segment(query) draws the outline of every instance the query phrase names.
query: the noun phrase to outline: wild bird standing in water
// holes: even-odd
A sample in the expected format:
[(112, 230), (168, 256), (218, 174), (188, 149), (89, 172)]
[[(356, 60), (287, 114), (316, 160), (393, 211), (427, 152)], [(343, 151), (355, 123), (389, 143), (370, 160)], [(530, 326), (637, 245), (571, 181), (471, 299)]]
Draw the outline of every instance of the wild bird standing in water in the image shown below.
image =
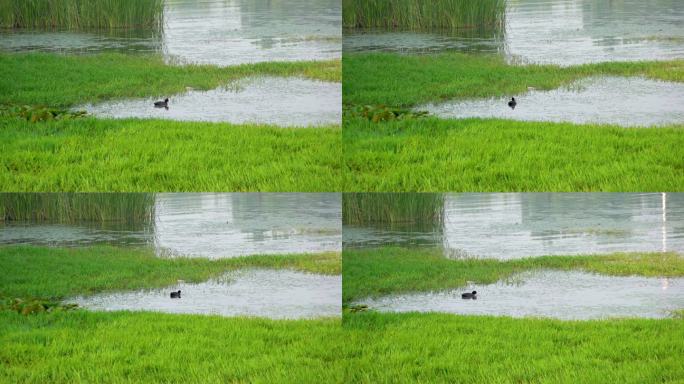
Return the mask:
[(170, 293), (170, 298), (174, 299), (175, 298), (181, 299), (181, 290), (178, 290), (178, 291)]
[(515, 109), (515, 108), (517, 104), (517, 103), (514, 97), (513, 96), (509, 102), (508, 101), (508, 105), (511, 109)]
[(462, 293), (462, 299), (476, 299), (476, 297), (477, 291), (474, 291), (470, 292)]
[(163, 108), (168, 109), (168, 103), (169, 99), (167, 98), (163, 101), (158, 101), (154, 102), (154, 106), (157, 108)]

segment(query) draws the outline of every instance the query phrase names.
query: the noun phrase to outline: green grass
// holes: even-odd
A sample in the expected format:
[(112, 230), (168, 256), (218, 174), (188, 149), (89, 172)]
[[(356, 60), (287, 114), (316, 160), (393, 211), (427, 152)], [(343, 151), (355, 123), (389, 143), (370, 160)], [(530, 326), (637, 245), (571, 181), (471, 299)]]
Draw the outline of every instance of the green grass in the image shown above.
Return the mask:
[(683, 125), (655, 128), (628, 128), (601, 125), (540, 122), (524, 122), (494, 119), (444, 120), (433, 118), (382, 123), (373, 123), (361, 118), (345, 118), (342, 134), (344, 145), (344, 163), (343, 174), (345, 191), (380, 191), (385, 192), (408, 191), (436, 192), (449, 191), (566, 191), (570, 192), (591, 191), (684, 191), (684, 134)]
[[(361, 313), (345, 316), (342, 327), (337, 319), (305, 320), (285, 320), (132, 312), (93, 312), (78, 310), (25, 315), (0, 310), (0, 382), (55, 383), (92, 382), (290, 382), (294, 383), (347, 382), (467, 382), (471, 383), (516, 382), (655, 383), (672, 382), (684, 377), (679, 357), (684, 353), (684, 323), (681, 319), (586, 321), (570, 321), (445, 315), (441, 314), (393, 314)], [(146, 251), (99, 247), (87, 249), (65, 249), (34, 247), (1, 247), (0, 262), (4, 267), (0, 286), (14, 295), (68, 295), (105, 290), (161, 286), (180, 278), (202, 280), (228, 269), (258, 266), (298, 268), (297, 262), (322, 261), (302, 269), (326, 273), (339, 273), (339, 255), (256, 257), (215, 261), (191, 259), (170, 260), (154, 258)], [(644, 263), (634, 262), (635, 268), (643, 270)], [(619, 268), (632, 264), (617, 260)], [(349, 262), (345, 253), (345, 273)]]
[(94, 28), (102, 29), (125, 28), (161, 28), (163, 21), (163, 13), (164, 7), (163, 0), (102, 0), (98, 1), (82, 0), (1, 0), (0, 5), (0, 28), (62, 28), (72, 30)]
[(45, 221), (63, 223), (73, 223), (86, 221), (93, 222), (146, 223), (151, 222), (154, 216), (155, 204), (155, 198), (153, 194), (136, 193), (84, 193), (80, 194), (54, 193), (42, 193), (38, 194), (26, 193), (0, 193), (0, 221)]
[(75, 56), (41, 53), (0, 53), (0, 103), (42, 105), (57, 107), (72, 106), (90, 102), (135, 97), (161, 97), (186, 92), (186, 87), (202, 90), (212, 89), (238, 79), (253, 76), (305, 77), (318, 80), (340, 82), (341, 78), (341, 60), (306, 62), (269, 62), (223, 67), (208, 65), (167, 65), (160, 56), (126, 55), (113, 53)]
[(350, 353), (342, 343), (340, 319), (286, 321), (249, 318), (224, 318), (216, 316), (182, 315), (119, 312), (105, 313), (74, 311), (58, 314), (26, 316), (0, 310), (0, 383), (91, 383), (96, 382), (119, 383), (129, 382), (150, 383), (267, 383), (278, 382), (301, 383), (339, 383), (343, 381), (343, 353)]
[(681, 357), (684, 353), (684, 321), (677, 319), (654, 320), (648, 319), (597, 321), (568, 321), (476, 316), (456, 316), (444, 314), (396, 314), (367, 312), (347, 315), (343, 321), (349, 343), (355, 343), (355, 354), (349, 363), (351, 367), (345, 382), (386, 383), (423, 382), (432, 383), (681, 383), (684, 378), (684, 367), (681, 363)]
[(362, 224), (385, 223), (393, 224), (398, 223), (426, 223), (430, 225), (441, 225), (444, 214), (444, 194), (432, 193), (414, 194), (380, 193), (346, 193), (342, 195), (343, 206), (343, 224)]
[(684, 276), (684, 257), (675, 253), (618, 253), (603, 255), (559, 256), (547, 256), (501, 261), (493, 259), (448, 259), (442, 255), (441, 250), (431, 249), (410, 249), (390, 247), (364, 250), (344, 250), (343, 255), (343, 304), (365, 298), (397, 293), (441, 290), (466, 286), (468, 281), (484, 284), (493, 283), (516, 273), (531, 270), (545, 269), (564, 270), (577, 270), (615, 276), (638, 275), (652, 277), (673, 277)]
[(13, 312), (0, 312), (0, 382), (54, 383), (105, 382), (223, 383), (227, 382), (346, 383), (460, 382), (475, 383), (665, 383), (681, 382), (684, 372), (680, 357), (684, 352), (684, 321), (677, 319), (647, 319), (596, 321), (568, 321), (495, 317), (457, 316), (442, 314), (392, 314), (362, 313), (345, 316), (342, 327), (335, 319), (292, 321), (146, 313), (72, 311), (59, 313), (22, 316)]
[(159, 120), (110, 120), (90, 118), (59, 122), (31, 123), (15, 119), (0, 119), (0, 191), (70, 191), (130, 192), (189, 191), (276, 191), (317, 192), (341, 190), (341, 136), (339, 127), (307, 128), (284, 128), (254, 125), (234, 125), (225, 123), (179, 122)]
[(508, 65), (501, 56), (485, 55), (470, 55), (459, 53), (446, 53), (416, 56), (387, 53), (345, 53), (343, 60), (343, 100), (346, 105), (368, 105), (383, 104), (396, 107), (413, 106), (431, 101), (516, 95), (527, 92), (528, 86), (541, 90), (554, 89), (585, 77), (601, 75), (632, 76), (644, 76), (655, 79), (684, 82), (684, 60), (649, 62), (612, 62), (565, 67), (550, 65)]
[(173, 258), (164, 258), (156, 257), (151, 249), (136, 249), (101, 246), (81, 248), (55, 248), (35, 246), (0, 246), (0, 265), (4, 266), (0, 278), (0, 296), (12, 298), (17, 297), (26, 297), (58, 299), (78, 295), (87, 295), (107, 291), (132, 290), (167, 286), (175, 283), (180, 279), (190, 282), (201, 282), (220, 275), (228, 271), (244, 268), (265, 268), (288, 269), (331, 275), (340, 273), (341, 266), (339, 253), (304, 254), (286, 255), (258, 255), (224, 259), (190, 258), (179, 257)]
[(505, 0), (440, 0), (427, 2), (418, 0), (343, 0), (343, 27), (348, 28), (397, 28), (413, 30), (419, 30), (442, 29), (451, 30), (467, 28), (502, 28), (505, 20)]

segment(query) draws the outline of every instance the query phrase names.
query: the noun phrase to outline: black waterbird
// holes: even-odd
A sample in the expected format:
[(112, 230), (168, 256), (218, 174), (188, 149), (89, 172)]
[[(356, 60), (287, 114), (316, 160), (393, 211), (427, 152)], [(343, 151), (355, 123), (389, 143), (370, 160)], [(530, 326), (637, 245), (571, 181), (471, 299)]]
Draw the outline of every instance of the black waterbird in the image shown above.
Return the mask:
[(154, 106), (158, 108), (167, 108), (168, 110), (168, 103), (169, 99), (167, 98), (163, 101), (158, 101), (154, 102)]
[(509, 102), (508, 101), (508, 105), (511, 109), (515, 109), (515, 108), (517, 104), (517, 103), (514, 97), (513, 96)]
[(178, 291), (170, 293), (170, 297), (173, 299), (176, 298), (180, 299), (181, 297), (181, 290), (178, 290)]
[(461, 297), (463, 298), (461, 299), (476, 299), (476, 297), (477, 291), (474, 291), (470, 292), (462, 293)]

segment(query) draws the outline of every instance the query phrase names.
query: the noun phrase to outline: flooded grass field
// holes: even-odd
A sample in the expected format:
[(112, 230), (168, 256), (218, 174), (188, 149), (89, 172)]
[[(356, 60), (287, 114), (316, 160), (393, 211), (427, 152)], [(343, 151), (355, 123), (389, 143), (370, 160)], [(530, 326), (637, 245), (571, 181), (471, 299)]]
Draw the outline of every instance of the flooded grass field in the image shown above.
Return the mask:
[[(442, 194), (406, 194), (393, 198), (391, 194), (365, 194), (366, 217), (364, 222), (344, 221), (343, 303), (352, 311), (373, 310), (383, 312), (440, 312), (469, 315), (528, 317), (548, 317), (562, 319), (598, 319), (636, 317), (659, 318), (675, 316), (684, 306), (684, 237), (681, 232), (684, 215), (683, 195), (676, 193), (507, 193), (501, 194)], [(461, 293), (476, 291), (475, 299), (462, 299)], [(419, 204), (427, 199), (436, 203), (429, 205)], [(344, 196), (343, 202), (358, 200)]]
[[(349, 149), (344, 164), (352, 171), (348, 190), (381, 191), (643, 191), (676, 190), (682, 180), (679, 132), (655, 142), (648, 132), (612, 133), (612, 127), (655, 127), (680, 131), (684, 118), (677, 96), (683, 80), (684, 32), (680, 23), (684, 10), (680, 2), (668, 0), (606, 2), (591, 0), (509, 0), (504, 4), (502, 27), (486, 27), (485, 17), (480, 19), (479, 28), (454, 28), (408, 27), (398, 22), (388, 25), (344, 25), (344, 68), (345, 140)], [(411, 110), (394, 116), (378, 113), (363, 117), (354, 112), (365, 106), (367, 110)], [(646, 149), (643, 157), (631, 158), (623, 137), (629, 137), (638, 148)], [(651, 150), (658, 153), (649, 165), (642, 162)], [(514, 110), (507, 106), (512, 96), (518, 100)], [(492, 119), (473, 124), (470, 118)], [(551, 124), (560, 122), (574, 124), (562, 127)], [(663, 172), (671, 175), (666, 179), (659, 179)], [(360, 4), (356, 12), (368, 11)], [(420, 17), (420, 6), (413, 11)]]
[[(201, 283), (190, 283), (180, 282), (172, 286), (160, 289), (129, 292), (109, 293), (92, 296), (70, 298), (66, 300), (91, 310), (120, 311), (151, 311), (155, 312), (233, 316), (263, 317), (277, 319), (303, 319), (319, 317), (341, 317), (341, 277), (320, 275), (284, 270), (280, 271), (263, 269), (254, 270), (244, 269)], [(169, 300), (169, 292), (181, 290), (181, 298), (177, 300)]]
[[(73, 310), (72, 303), (87, 309), (115, 311), (127, 310), (232, 316), (266, 317), (279, 319), (339, 317), (341, 308), (340, 246), (341, 238), (341, 207), (339, 194), (278, 193), (182, 194), (0, 194), (1, 217), (0, 226), (0, 260), (7, 266), (6, 274), (0, 275), (2, 310), (8, 297), (13, 299), (11, 306), (26, 315), (47, 310), (33, 303), (64, 302), (64, 310)], [(182, 297), (172, 300), (169, 293), (182, 290)]]
[(229, 122), (235, 124), (266, 124), (287, 127), (305, 127), (338, 125), (341, 120), (341, 84), (296, 78), (282, 78), (265, 76), (257, 78), (247, 78), (232, 83), (225, 87), (208, 91), (192, 91), (171, 97), (167, 108), (150, 108), (157, 99), (151, 98), (109, 102), (93, 105), (76, 106), (74, 110), (84, 110), (91, 115), (104, 118), (149, 118), (187, 121)]
[[(492, 284), (472, 284), (461, 289), (432, 292), (385, 296), (377, 299), (366, 299), (361, 302), (373, 309), (383, 312), (440, 312), (464, 315), (478, 315), (524, 317), (545, 317), (569, 320), (604, 319), (615, 318), (663, 318), (672, 317), (675, 311), (684, 308), (684, 278), (649, 278), (633, 276), (625, 277), (611, 277), (579, 272), (536, 271), (522, 273)], [(473, 290), (478, 292), (476, 300), (465, 300), (461, 298), (461, 292)]]
[[(338, 0), (299, 0), (286, 3), (248, 0), (216, 1), (175, 0), (140, 2), (120, 1), (97, 6), (74, 0), (59, 0), (52, 9), (12, 2), (12, 18), (0, 31), (0, 102), (2, 111), (24, 108), (34, 112), (24, 120), (37, 124), (72, 116), (61, 109), (70, 108), (78, 120), (66, 128), (73, 139), (80, 141), (79, 152), (102, 149), (90, 133), (83, 133), (83, 114), (118, 129), (106, 131), (138, 143), (154, 139), (155, 146), (137, 144), (139, 156), (127, 150), (106, 156), (86, 156), (67, 160), (70, 175), (79, 167), (86, 173), (74, 179), (75, 189), (51, 180), (59, 171), (40, 174), (41, 166), (29, 166), (26, 173), (10, 164), (18, 156), (12, 155), (1, 161), (7, 171), (0, 179), (3, 190), (70, 191), (270, 191), (332, 191), (337, 165), (326, 162), (324, 151), (339, 139), (339, 131), (332, 129), (341, 125), (341, 6)], [(125, 163), (148, 159), (149, 165), (133, 170), (133, 180), (106, 181), (113, 156)], [(23, 150), (21, 140), (53, 141), (55, 135), (40, 136), (43, 126), (30, 126), (6, 140), (6, 153)], [(60, 154), (70, 153), (68, 142), (52, 143), (60, 150), (47, 150), (43, 145), (32, 146), (33, 159), (46, 159), (48, 168), (61, 163)], [(155, 4), (153, 22), (126, 21), (120, 26), (117, 13), (107, 11), (108, 7), (132, 11), (124, 16), (133, 17), (140, 8), (150, 11)], [(326, 128), (329, 132), (310, 134), (318, 151), (310, 151), (302, 133), (275, 133), (273, 127)], [(155, 147), (186, 149), (192, 164), (180, 164), (156, 153)], [(16, 128), (23, 124), (19, 116), (1, 114), (0, 125)], [(135, 132), (121, 132), (130, 122), (107, 122), (113, 118), (146, 118), (135, 123)], [(197, 174), (197, 163), (219, 165), (214, 171)], [(62, 10), (74, 5), (80, 12), (69, 13), (69, 20), (62, 20)], [(27, 19), (14, 11), (26, 11), (40, 23), (21, 23)], [(154, 108), (154, 102), (170, 98), (169, 108)], [(218, 139), (208, 138), (198, 128), (221, 133)], [(125, 173), (134, 168), (118, 162), (116, 173)], [(231, 127), (192, 124), (197, 122), (235, 124)], [(259, 176), (264, 167), (275, 170), (267, 179)], [(86, 163), (99, 157), (110, 160), (96, 165)], [(111, 143), (108, 151), (129, 146)], [(153, 170), (154, 176), (145, 177), (143, 169)], [(24, 175), (36, 179), (39, 183), (27, 182)], [(277, 183), (271, 189), (263, 183)], [(209, 148), (220, 143), (221, 150)]]
[(508, 119), (530, 121), (570, 122), (577, 124), (607, 124), (625, 126), (647, 127), (680, 124), (684, 123), (684, 105), (677, 101), (684, 98), (684, 84), (650, 80), (642, 78), (600, 77), (580, 80), (565, 87), (550, 91), (538, 91), (533, 88), (527, 93), (514, 95), (517, 103), (513, 109), (507, 106), (510, 97), (434, 103), (417, 106), (415, 110), (426, 111), (440, 118), (467, 118), (474, 117)]

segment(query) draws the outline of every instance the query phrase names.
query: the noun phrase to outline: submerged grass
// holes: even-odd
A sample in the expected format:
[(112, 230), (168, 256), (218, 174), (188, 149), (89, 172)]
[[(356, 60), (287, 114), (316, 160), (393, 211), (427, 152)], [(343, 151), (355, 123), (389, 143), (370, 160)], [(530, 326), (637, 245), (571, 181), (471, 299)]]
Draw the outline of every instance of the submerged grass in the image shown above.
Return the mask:
[(492, 55), (473, 55), (451, 52), (432, 55), (413, 56), (390, 53), (345, 53), (343, 60), (343, 100), (346, 105), (376, 105), (381, 104), (397, 107), (406, 107), (432, 101), (455, 99), (508, 96), (522, 94), (530, 87), (540, 90), (554, 89), (585, 77), (609, 75), (622, 76), (643, 76), (654, 79), (680, 82), (684, 82), (684, 60), (645, 62), (611, 62), (565, 67), (553, 65), (508, 65), (503, 57)]
[(348, 304), (355, 300), (397, 293), (441, 290), (466, 286), (468, 281), (484, 284), (493, 283), (513, 274), (535, 269), (577, 270), (615, 276), (624, 276), (635, 275), (653, 277), (667, 277), (684, 276), (684, 257), (676, 253), (618, 253), (602, 255), (560, 256), (547, 256), (501, 261), (493, 259), (447, 259), (438, 249), (412, 249), (392, 247), (358, 250), (343, 250), (343, 303)]
[(342, 133), (344, 145), (344, 191), (380, 191), (384, 192), (407, 191), (437, 192), (442, 191), (566, 191), (570, 192), (589, 191), (684, 191), (684, 161), (681, 148), (684, 148), (684, 125), (644, 129), (590, 124), (578, 125), (567, 123), (527, 122), (493, 119), (473, 119), (445, 120), (430, 118), (377, 124), (361, 118), (345, 119)]
[(86, 221), (93, 222), (146, 223), (150, 222), (154, 216), (155, 204), (154, 194), (136, 193), (48, 193), (0, 193), (0, 221), (46, 221), (60, 223), (74, 223)]
[(92, 55), (69, 56), (45, 53), (0, 53), (0, 103), (11, 104), (49, 105), (55, 107), (65, 107), (106, 100), (136, 97), (163, 97), (186, 92), (186, 87), (201, 90), (213, 89), (238, 79), (255, 76), (305, 77), (317, 80), (340, 82), (341, 78), (341, 60), (298, 62), (267, 62), (226, 67), (207, 65), (167, 65), (160, 56), (130, 55), (111, 53)]
[(444, 215), (444, 194), (436, 193), (406, 194), (388, 193), (346, 193), (342, 195), (343, 207), (343, 224), (364, 225), (376, 223), (427, 223), (433, 225), (438, 225), (442, 223)]
[(163, 0), (100, 0), (96, 1), (88, 0), (1, 0), (0, 5), (0, 28), (59, 28), (73, 30), (94, 28), (99, 29), (130, 28), (152, 28), (161, 29), (163, 22), (163, 16), (164, 4)]
[(249, 124), (235, 125), (225, 123), (179, 122), (159, 120), (110, 120), (85, 118), (78, 120), (32, 124), (21, 120), (0, 119), (0, 190), (25, 192), (66, 191), (134, 192), (261, 191), (325, 192), (341, 190), (341, 136), (339, 127), (303, 128), (283, 128)]
[(505, 19), (505, 0), (442, 0), (432, 1), (410, 0), (342, 0), (343, 12), (343, 27), (348, 28), (398, 28), (412, 30), (444, 29), (451, 30), (467, 28), (503, 28)]
[(0, 264), (4, 266), (0, 278), (0, 297), (24, 297), (50, 299), (59, 299), (77, 295), (86, 295), (109, 291), (164, 287), (175, 283), (180, 279), (190, 282), (201, 282), (229, 271), (244, 268), (265, 268), (288, 269), (331, 275), (341, 273), (340, 254), (331, 252), (314, 254), (272, 255), (258, 255), (224, 259), (190, 258), (181, 257), (163, 258), (155, 256), (152, 250), (98, 246), (82, 248), (57, 248), (34, 246), (2, 246), (0, 250)]

